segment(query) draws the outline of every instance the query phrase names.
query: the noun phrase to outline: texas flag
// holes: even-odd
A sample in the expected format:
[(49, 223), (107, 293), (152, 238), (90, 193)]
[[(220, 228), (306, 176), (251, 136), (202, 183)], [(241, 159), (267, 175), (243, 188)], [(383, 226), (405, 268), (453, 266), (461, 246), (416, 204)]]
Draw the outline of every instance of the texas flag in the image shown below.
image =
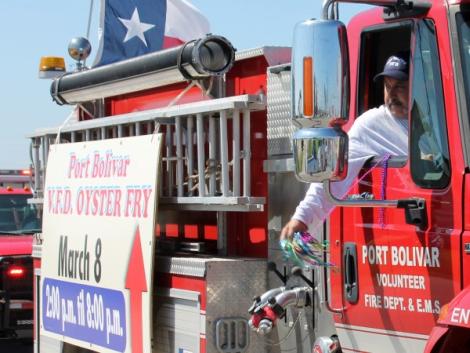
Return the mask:
[(178, 45), (190, 40), (201, 37), (210, 32), (209, 23), (202, 13), (186, 0), (102, 0), (101, 7), (101, 15), (99, 35), (99, 49), (93, 66), (101, 66)]

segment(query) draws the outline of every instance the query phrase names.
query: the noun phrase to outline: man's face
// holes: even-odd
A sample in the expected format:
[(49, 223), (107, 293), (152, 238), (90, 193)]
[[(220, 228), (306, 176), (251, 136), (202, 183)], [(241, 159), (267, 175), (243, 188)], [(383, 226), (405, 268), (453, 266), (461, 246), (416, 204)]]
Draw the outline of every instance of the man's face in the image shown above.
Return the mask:
[(390, 77), (384, 76), (384, 101), (386, 105), (389, 109), (393, 116), (397, 118), (407, 118), (408, 114), (408, 98), (409, 94), (408, 81), (400, 81)]

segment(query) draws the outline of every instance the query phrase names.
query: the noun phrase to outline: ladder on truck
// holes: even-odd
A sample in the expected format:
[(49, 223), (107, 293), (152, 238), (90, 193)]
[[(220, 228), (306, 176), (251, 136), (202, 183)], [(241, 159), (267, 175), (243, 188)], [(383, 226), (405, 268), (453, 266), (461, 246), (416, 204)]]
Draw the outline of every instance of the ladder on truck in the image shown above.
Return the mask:
[(251, 146), (250, 128), (252, 112), (266, 110), (266, 104), (262, 95), (242, 95), (179, 105), (87, 120), (70, 122), (61, 127), (42, 129), (28, 136), (32, 141), (32, 159), (34, 174), (35, 203), (42, 204), (43, 199), (47, 160), (50, 146), (57, 142), (62, 143), (82, 142), (151, 134), (158, 130), (164, 133), (164, 144), (162, 161), (159, 203), (161, 207), (182, 210), (233, 211), (263, 211), (266, 200), (262, 197), (251, 196)]

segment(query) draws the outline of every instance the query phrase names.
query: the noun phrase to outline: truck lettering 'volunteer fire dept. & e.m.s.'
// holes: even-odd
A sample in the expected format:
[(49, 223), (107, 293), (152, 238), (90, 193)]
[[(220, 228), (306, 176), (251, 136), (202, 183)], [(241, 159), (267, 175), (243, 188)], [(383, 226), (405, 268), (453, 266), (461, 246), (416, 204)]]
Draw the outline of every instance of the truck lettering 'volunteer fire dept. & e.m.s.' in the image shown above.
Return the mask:
[[(178, 47), (109, 65), (63, 75), (54, 81), (50, 90), (56, 103), (77, 105), (77, 119), (54, 129), (43, 129), (32, 134), (36, 198), (43, 201), (43, 231), (35, 246), (35, 348), (37, 352), (113, 351), (126, 352), (466, 352), (469, 343), (470, 313), (469, 273), (470, 247), (467, 181), (470, 161), (470, 4), (465, 1), (415, 1), (399, 0), (345, 1), (325, 0), (321, 20), (309, 20), (296, 26), (293, 48), (269, 47), (236, 52), (223, 37), (211, 36)], [(383, 103), (383, 87), (372, 80), (390, 55), (409, 51), (409, 155), (373, 158), (363, 166), (358, 182), (342, 200), (331, 194), (330, 184), (345, 178), (348, 167), (348, 130), (358, 115)], [(279, 247), (279, 233), (309, 186), (295, 179), (323, 183), (325, 195), (336, 207), (317, 237), (326, 241), (325, 263), (333, 263), (333, 267), (291, 268)], [(339, 2), (377, 5), (353, 18), (347, 28), (337, 19)], [(427, 142), (426, 154), (422, 149), (423, 135)]]

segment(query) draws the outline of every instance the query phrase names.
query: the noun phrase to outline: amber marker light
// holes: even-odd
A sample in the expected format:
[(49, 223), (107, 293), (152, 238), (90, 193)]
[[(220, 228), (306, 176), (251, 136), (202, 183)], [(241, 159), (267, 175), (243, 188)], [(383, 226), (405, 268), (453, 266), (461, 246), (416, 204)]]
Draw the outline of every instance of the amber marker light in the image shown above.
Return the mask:
[(442, 306), (440, 311), (438, 321), (444, 321), (446, 318), (448, 314), (449, 308), (449, 304), (446, 304)]
[(313, 117), (313, 94), (314, 96), (313, 87), (313, 57), (303, 57), (303, 91), (304, 95), (303, 100), (303, 112), (304, 116), (309, 118)]
[(65, 72), (65, 62), (64, 58), (60, 57), (45, 56), (41, 57), (39, 67), (39, 78), (50, 79), (63, 75)]

